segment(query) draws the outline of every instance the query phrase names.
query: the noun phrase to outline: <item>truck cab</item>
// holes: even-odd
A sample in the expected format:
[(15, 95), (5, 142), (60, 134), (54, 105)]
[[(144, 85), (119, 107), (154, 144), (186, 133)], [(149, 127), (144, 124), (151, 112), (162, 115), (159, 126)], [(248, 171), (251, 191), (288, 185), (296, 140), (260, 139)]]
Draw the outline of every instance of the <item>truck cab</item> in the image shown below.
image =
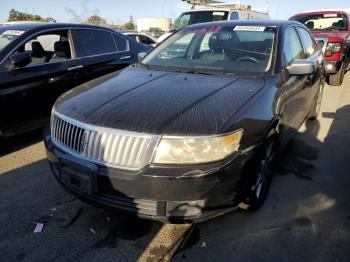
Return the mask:
[(350, 54), (349, 55), (350, 39), (350, 9), (348, 10), (324, 10), (305, 12), (297, 14), (290, 18), (290, 20), (294, 20), (306, 25), (316, 40), (319, 46), (323, 51), (325, 59), (326, 67), (325, 65), (327, 76), (327, 84), (335, 86), (339, 86), (343, 83), (344, 77), (349, 68)]
[(258, 20), (269, 19), (268, 13), (252, 10), (249, 8), (239, 9), (233, 8), (213, 7), (208, 8), (194, 9), (182, 13), (175, 21), (168, 32), (164, 34), (159, 38), (157, 39), (157, 43), (161, 42), (176, 31), (190, 25), (209, 22), (233, 20)]

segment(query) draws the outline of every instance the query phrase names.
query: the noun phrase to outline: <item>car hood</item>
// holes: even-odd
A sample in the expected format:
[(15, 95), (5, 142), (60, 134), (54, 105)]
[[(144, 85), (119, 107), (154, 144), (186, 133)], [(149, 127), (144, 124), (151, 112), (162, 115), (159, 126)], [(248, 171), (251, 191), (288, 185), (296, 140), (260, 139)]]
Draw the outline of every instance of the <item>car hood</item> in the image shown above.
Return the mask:
[(152, 71), (134, 67), (130, 67), (122, 71), (105, 76), (82, 85), (66, 93), (58, 99), (55, 105), (55, 110), (60, 113), (76, 120), (94, 125), (132, 131), (155, 134), (190, 135), (188, 134), (200, 135), (221, 133), (220, 127), (257, 93), (265, 84), (265, 77), (241, 77), (204, 75), (156, 71)]
[(322, 38), (337, 37), (345, 39), (347, 39), (349, 35), (349, 32), (347, 31), (318, 31), (314, 30), (316, 31), (311, 31), (312, 35), (316, 38)]

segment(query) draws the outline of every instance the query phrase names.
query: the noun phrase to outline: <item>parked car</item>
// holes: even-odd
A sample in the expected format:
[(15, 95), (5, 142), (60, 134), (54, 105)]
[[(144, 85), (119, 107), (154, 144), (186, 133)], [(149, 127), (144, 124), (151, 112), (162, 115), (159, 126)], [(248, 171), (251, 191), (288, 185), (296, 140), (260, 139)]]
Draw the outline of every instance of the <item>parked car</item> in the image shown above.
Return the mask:
[(151, 36), (148, 35), (144, 33), (134, 32), (125, 32), (123, 34), (131, 38), (139, 43), (141, 43), (150, 46), (154, 47), (156, 44), (156, 39), (155, 39)]
[(138, 53), (147, 52), (150, 48), (139, 44), (110, 29), (95, 26), (71, 24), (30, 23), (0, 26), (0, 137), (8, 137), (41, 127), (48, 122), (52, 106), (59, 95), (76, 86), (103, 75), (123, 68), (138, 61)]
[(168, 32), (159, 37), (156, 42), (159, 44), (172, 34), (178, 30), (187, 26), (195, 24), (202, 23), (217, 21), (236, 20), (258, 20), (269, 19), (269, 15), (263, 12), (252, 10), (239, 10), (235, 8), (229, 8), (228, 5), (224, 4), (223, 7), (214, 7), (208, 8), (192, 9), (188, 11), (182, 13), (175, 21)]
[[(290, 21), (234, 21), (200, 24), (187, 27), (176, 33), (152, 51), (136, 65), (85, 84), (60, 97), (54, 106), (51, 121), (51, 129), (44, 138), (48, 159), (54, 175), (66, 190), (77, 197), (92, 204), (110, 207), (142, 217), (170, 222), (188, 222), (204, 220), (235, 209), (242, 201), (252, 210), (259, 208), (267, 196), (271, 178), (271, 166), (275, 157), (307, 118), (313, 119), (317, 117), (320, 109), (324, 83), (324, 65), (321, 52), (306, 27), (299, 23)], [(186, 43), (187, 49), (176, 49), (179, 42)]]
[(301, 22), (307, 26), (324, 52), (326, 63), (326, 71), (328, 75), (327, 80), (328, 84), (335, 86), (339, 86), (342, 85), (345, 73), (349, 70), (350, 55), (349, 51), (350, 41), (350, 9), (348, 10), (322, 10), (300, 13), (290, 18), (290, 20)]

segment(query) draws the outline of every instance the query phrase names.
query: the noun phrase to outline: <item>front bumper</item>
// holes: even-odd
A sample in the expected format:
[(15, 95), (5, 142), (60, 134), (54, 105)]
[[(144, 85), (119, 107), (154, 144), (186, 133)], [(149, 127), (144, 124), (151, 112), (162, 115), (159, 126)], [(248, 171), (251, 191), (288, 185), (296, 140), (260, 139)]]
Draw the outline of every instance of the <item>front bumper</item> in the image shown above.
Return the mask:
[(76, 197), (90, 204), (106, 208), (110, 208), (144, 218), (174, 223), (189, 223), (203, 221), (236, 209), (240, 201), (237, 197), (238, 193), (237, 186), (241, 178), (245, 164), (251, 156), (251, 151), (236, 156), (221, 162), (197, 166), (150, 166), (138, 172), (133, 172), (100, 166), (78, 158), (66, 153), (51, 142), (51, 135), (46, 135), (44, 140), (48, 159), (54, 175), (63, 188)]

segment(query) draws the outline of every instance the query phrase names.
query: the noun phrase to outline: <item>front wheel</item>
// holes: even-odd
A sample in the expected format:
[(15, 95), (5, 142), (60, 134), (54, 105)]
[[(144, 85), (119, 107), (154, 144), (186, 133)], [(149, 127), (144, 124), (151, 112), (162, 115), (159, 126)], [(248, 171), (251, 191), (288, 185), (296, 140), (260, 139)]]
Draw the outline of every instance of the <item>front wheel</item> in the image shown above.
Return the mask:
[(260, 208), (263, 204), (268, 194), (271, 183), (272, 177), (272, 167), (274, 159), (275, 159), (277, 143), (276, 135), (274, 133), (270, 133), (270, 134), (266, 140), (264, 147), (261, 152), (257, 153), (254, 165), (250, 170), (250, 175), (249, 173), (250, 181), (250, 187), (246, 189), (244, 204), (248, 206), (248, 211), (254, 211)]

